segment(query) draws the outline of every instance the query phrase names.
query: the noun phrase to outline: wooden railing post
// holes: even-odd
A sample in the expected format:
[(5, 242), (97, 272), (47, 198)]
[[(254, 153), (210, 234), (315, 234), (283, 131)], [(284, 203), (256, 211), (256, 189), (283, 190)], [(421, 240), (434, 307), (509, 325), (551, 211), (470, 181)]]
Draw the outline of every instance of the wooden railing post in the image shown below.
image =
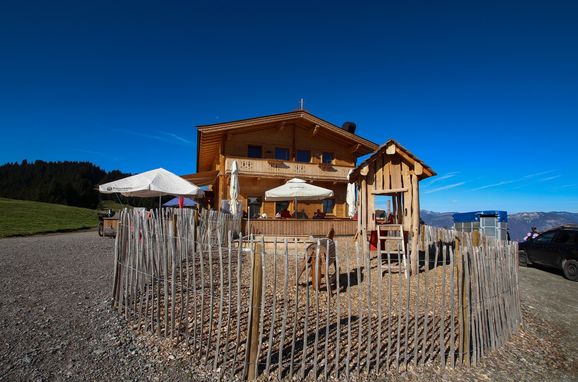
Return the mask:
[(249, 347), (247, 357), (247, 361), (248, 365), (247, 370), (246, 380), (251, 381), (256, 379), (258, 370), (257, 359), (259, 335), (260, 310), (262, 286), (262, 261), (261, 257), (263, 249), (261, 243), (257, 243), (255, 247), (252, 270), (253, 274), (253, 292), (251, 304), (252, 306), (252, 310), (250, 318), (248, 338), (249, 338)]

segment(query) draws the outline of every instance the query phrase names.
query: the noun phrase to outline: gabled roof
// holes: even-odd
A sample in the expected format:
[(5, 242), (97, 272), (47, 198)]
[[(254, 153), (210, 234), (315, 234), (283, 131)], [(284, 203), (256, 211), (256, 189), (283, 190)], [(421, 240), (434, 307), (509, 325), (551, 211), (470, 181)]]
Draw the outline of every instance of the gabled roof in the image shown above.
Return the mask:
[(379, 145), (359, 136), (351, 133), (304, 110), (298, 110), (291, 112), (271, 115), (234, 121), (215, 124), (197, 126), (198, 131), (197, 140), (197, 171), (204, 171), (208, 170), (205, 163), (200, 164), (200, 158), (211, 155), (219, 146), (223, 136), (236, 130), (267, 127), (290, 122), (300, 123), (314, 127), (316, 126), (329, 132), (338, 139), (349, 142), (353, 145), (357, 145), (357, 151), (358, 156), (365, 155), (375, 150)]
[(385, 153), (390, 148), (395, 148), (395, 154), (399, 155), (411, 164), (419, 163), (423, 168), (423, 173), (419, 177), (419, 181), (429, 177), (437, 175), (432, 168), (427, 165), (408, 150), (401, 146), (396, 140), (391, 139), (382, 145), (368, 158), (356, 167), (350, 175), (350, 182), (355, 181), (359, 176), (361, 169), (373, 162), (381, 155)]

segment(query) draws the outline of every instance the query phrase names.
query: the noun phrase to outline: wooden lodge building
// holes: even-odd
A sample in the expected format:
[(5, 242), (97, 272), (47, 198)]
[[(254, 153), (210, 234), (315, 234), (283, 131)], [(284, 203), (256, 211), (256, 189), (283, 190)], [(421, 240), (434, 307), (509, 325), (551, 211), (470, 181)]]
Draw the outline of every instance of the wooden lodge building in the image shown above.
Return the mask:
[(336, 218), (347, 218), (346, 194), (349, 171), (355, 168), (358, 157), (374, 152), (378, 148), (377, 144), (355, 134), (355, 124), (346, 122), (341, 128), (304, 110), (215, 124), (197, 126), (197, 173), (183, 176), (199, 186), (208, 186), (214, 200), (210, 201), (211, 207), (218, 208), (229, 198), (229, 183), (232, 162), (236, 159), (239, 171), (239, 200), (242, 204), (244, 212), (249, 214), (252, 220), (265, 214), (269, 219), (274, 217), (283, 207), (294, 213), (293, 202), (270, 202), (264, 200), (265, 191), (281, 185), (293, 178), (301, 178), (315, 185), (333, 190), (335, 197), (321, 201), (298, 202), (299, 217), (308, 217), (310, 220), (317, 209), (325, 212), (327, 217)]

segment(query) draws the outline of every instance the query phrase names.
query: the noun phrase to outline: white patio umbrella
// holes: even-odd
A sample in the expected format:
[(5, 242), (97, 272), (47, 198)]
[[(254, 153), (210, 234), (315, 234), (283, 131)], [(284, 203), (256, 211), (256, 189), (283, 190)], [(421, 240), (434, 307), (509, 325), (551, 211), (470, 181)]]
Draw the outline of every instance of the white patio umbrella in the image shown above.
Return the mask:
[(313, 185), (308, 183), (304, 180), (296, 178), (293, 178), (285, 184), (267, 191), (265, 193), (265, 201), (289, 201), (293, 200), (295, 205), (295, 213), (297, 213), (297, 202), (300, 200), (321, 200), (332, 197), (334, 194), (332, 190)]
[(233, 160), (231, 167), (231, 172), (229, 192), (230, 196), (230, 211), (232, 215), (236, 217), (237, 213), (238, 213), (237, 208), (237, 200), (239, 193), (238, 166), (236, 160)]
[[(355, 190), (356, 186), (355, 183), (348, 183), (347, 188), (346, 198), (346, 202), (348, 205), (348, 215), (350, 218), (354, 216), (356, 211), (356, 195)], [(349, 182), (349, 177), (353, 170), (350, 170), (348, 174), (348, 180)]]
[(144, 197), (160, 197), (166, 195), (201, 197), (205, 194), (199, 187), (180, 177), (162, 168), (159, 168), (118, 180), (100, 185), (98, 190), (102, 193), (119, 193), (125, 196)]

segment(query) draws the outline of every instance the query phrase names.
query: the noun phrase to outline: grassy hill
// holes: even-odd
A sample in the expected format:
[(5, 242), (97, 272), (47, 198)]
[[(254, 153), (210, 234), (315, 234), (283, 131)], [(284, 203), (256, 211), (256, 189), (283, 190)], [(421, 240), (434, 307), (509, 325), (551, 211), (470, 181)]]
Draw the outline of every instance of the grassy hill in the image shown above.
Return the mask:
[(0, 198), (0, 237), (27, 235), (42, 233), (59, 232), (87, 228), (96, 228), (98, 223), (97, 212), (94, 210), (55, 204)]

